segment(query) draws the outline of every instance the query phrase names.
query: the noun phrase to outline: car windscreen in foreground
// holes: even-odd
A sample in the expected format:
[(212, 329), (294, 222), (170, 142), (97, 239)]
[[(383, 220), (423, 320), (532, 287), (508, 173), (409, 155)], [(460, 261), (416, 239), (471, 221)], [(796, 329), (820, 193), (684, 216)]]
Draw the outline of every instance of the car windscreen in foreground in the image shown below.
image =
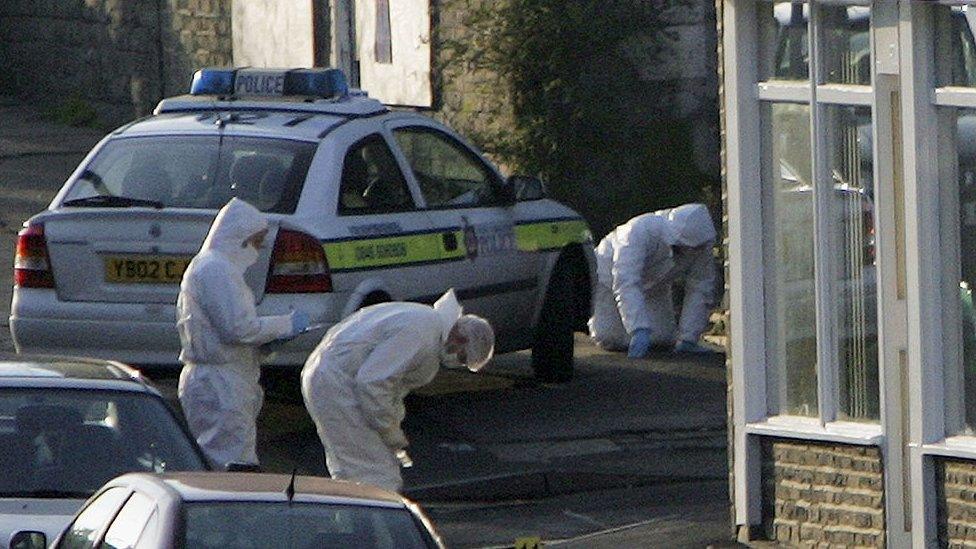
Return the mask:
[(118, 138), (108, 141), (80, 175), (62, 202), (61, 206), (107, 207), (143, 206), (218, 209), (235, 196), (247, 201), (263, 212), (293, 213), (317, 144), (291, 140), (213, 135), (209, 136), (154, 136), (131, 138)]
[(125, 472), (198, 471), (206, 468), (202, 459), (161, 399), (152, 395), (114, 391), (2, 388), (0, 395), (0, 497), (48, 497), (87, 498), (107, 481)]
[(429, 547), (411, 513), (405, 509), (344, 505), (273, 502), (194, 502), (185, 504), (185, 546), (198, 548), (331, 547), (402, 549)]

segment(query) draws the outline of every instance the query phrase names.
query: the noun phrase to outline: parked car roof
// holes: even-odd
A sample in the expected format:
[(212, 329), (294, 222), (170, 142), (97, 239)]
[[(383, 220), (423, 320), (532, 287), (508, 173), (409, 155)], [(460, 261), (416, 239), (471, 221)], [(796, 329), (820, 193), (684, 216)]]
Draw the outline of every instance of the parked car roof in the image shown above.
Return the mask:
[(47, 386), (54, 380), (59, 387), (113, 388), (156, 393), (156, 390), (148, 386), (139, 371), (121, 363), (112, 361), (75, 357), (36, 355), (20, 355), (0, 353), (0, 386)]
[[(164, 484), (170, 489), (178, 493), (180, 498), (185, 501), (288, 501), (287, 491), (292, 479), (291, 475), (264, 473), (213, 472), (202, 473), (193, 472), (176, 472), (156, 475), (141, 473), (127, 474), (115, 480), (111, 484)], [(351, 503), (401, 507), (408, 502), (402, 496), (372, 486), (320, 477), (295, 476), (293, 501), (327, 501), (335, 503)]]

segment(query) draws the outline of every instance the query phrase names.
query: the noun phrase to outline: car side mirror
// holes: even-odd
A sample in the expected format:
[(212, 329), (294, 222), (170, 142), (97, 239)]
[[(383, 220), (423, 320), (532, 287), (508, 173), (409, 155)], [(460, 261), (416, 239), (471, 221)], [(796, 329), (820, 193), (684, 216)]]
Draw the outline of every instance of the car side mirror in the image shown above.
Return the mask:
[(498, 204), (505, 206), (513, 206), (516, 202), (516, 195), (515, 190), (510, 179), (506, 179), (496, 188), (495, 197)]
[(44, 533), (36, 531), (19, 531), (11, 536), (9, 545), (10, 549), (44, 549), (47, 544), (46, 537)]
[(547, 192), (544, 184), (538, 177), (523, 175), (512, 175), (508, 180), (510, 186), (514, 189), (515, 195), (517, 201), (527, 201), (540, 200), (546, 198)]

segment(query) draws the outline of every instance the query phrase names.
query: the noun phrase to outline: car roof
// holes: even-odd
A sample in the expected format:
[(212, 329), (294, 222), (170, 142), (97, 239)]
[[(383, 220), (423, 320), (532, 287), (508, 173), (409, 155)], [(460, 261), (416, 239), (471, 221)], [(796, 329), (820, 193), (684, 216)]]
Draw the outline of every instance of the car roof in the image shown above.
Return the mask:
[(165, 99), (159, 103), (152, 116), (136, 121), (116, 130), (115, 135), (135, 136), (144, 133), (156, 134), (170, 132), (178, 133), (197, 132), (214, 133), (221, 128), (232, 129), (235, 134), (245, 135), (249, 134), (294, 139), (319, 140), (331, 130), (351, 120), (381, 116), (390, 112), (388, 108), (379, 102), (360, 93), (335, 100), (312, 100), (293, 97), (253, 98), (243, 98), (203, 95), (185, 95)]
[(82, 388), (106, 388), (156, 393), (137, 370), (123, 364), (111, 361), (76, 357), (32, 355), (19, 355), (0, 353), (0, 387), (16, 386)]
[[(176, 492), (183, 501), (255, 501), (288, 502), (286, 491), (292, 479), (291, 475), (264, 473), (214, 472), (175, 472), (162, 474), (133, 473), (117, 478), (117, 484), (137, 485), (141, 483), (163, 484), (170, 490)], [(402, 496), (372, 486), (320, 477), (297, 475), (295, 479), (295, 489), (293, 501), (345, 504), (353, 503), (386, 507), (405, 507), (406, 501)]]
[(271, 110), (254, 110), (240, 111), (227, 109), (196, 112), (168, 112), (148, 117), (134, 122), (115, 131), (114, 136), (130, 136), (166, 134), (217, 133), (221, 127), (237, 135), (248, 135), (317, 141), (331, 129), (346, 121), (345, 117), (322, 113), (282, 112)]

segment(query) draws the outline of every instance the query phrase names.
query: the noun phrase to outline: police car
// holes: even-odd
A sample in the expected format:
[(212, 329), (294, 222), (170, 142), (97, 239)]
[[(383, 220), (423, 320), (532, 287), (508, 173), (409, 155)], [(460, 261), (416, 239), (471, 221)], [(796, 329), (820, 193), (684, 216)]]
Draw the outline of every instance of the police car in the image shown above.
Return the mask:
[(548, 198), (537, 178), (503, 175), (476, 149), (449, 128), (421, 114), (394, 111), (348, 85), (337, 69), (202, 69), (195, 74), (189, 95), (161, 100), (153, 115), (133, 122), (107, 135), (75, 170), (47, 210), (29, 219), (18, 237), (10, 328), (18, 351), (79, 354), (137, 363), (176, 364), (180, 346), (175, 324), (175, 304), (182, 273), (201, 244), (218, 209), (235, 195), (270, 215), (272, 227), (259, 260), (245, 275), (258, 303), (259, 314), (281, 314), (300, 307), (325, 327), (302, 335), (278, 349), (269, 364), (301, 364), (329, 326), (365, 305), (394, 300), (430, 303), (453, 286), (466, 311), (486, 317), (496, 330), (498, 352), (532, 348), (534, 368), (539, 378), (557, 380), (572, 376), (573, 332), (588, 316), (594, 269), (591, 234), (578, 212)]

